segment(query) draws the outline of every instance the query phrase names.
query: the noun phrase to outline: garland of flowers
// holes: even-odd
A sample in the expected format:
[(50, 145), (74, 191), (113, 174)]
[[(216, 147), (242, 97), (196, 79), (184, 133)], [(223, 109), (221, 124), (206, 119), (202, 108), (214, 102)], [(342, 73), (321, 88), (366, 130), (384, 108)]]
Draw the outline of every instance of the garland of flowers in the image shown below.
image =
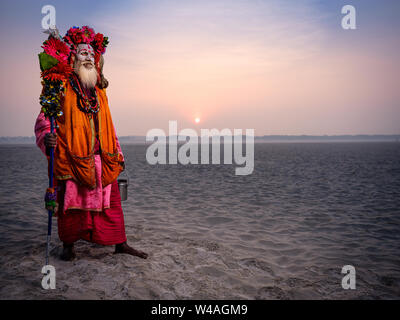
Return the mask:
[(61, 106), (61, 100), (64, 95), (65, 90), (64, 81), (68, 79), (73, 70), (67, 61), (70, 54), (70, 47), (61, 40), (50, 36), (49, 39), (45, 41), (41, 47), (45, 50), (39, 54), (39, 59), (43, 89), (39, 99), (42, 108), (41, 108), (46, 118), (54, 117), (54, 119), (62, 115)]
[[(50, 34), (49, 38), (42, 45), (43, 51), (39, 55), (39, 61), (41, 72), (42, 84), (43, 88), (39, 100), (42, 112), (43, 112), (46, 118), (50, 119), (51, 123), (54, 123), (54, 119), (62, 115), (61, 106), (61, 100), (65, 93), (65, 88), (64, 83), (72, 73), (73, 70), (69, 64), (68, 59), (71, 51), (68, 45), (54, 35), (54, 34)], [(45, 207), (49, 212), (54, 214), (56, 206), (57, 193), (51, 182), (49, 188), (47, 188), (45, 196)], [(52, 163), (53, 152), (50, 156)], [(52, 168), (52, 164), (49, 167)]]
[(72, 53), (76, 53), (76, 49), (78, 45), (82, 43), (89, 44), (92, 46), (97, 55), (104, 54), (109, 41), (107, 36), (106, 38), (103, 34), (99, 33), (96, 34), (93, 29), (87, 26), (84, 26), (81, 28), (74, 26), (68, 30), (66, 34), (63, 39), (70, 47)]
[(90, 115), (93, 114), (97, 113), (99, 110), (99, 104), (96, 92), (94, 92), (94, 97), (89, 97), (81, 87), (80, 83), (75, 74), (70, 77), (70, 83), (77, 95), (77, 103), (80, 110)]

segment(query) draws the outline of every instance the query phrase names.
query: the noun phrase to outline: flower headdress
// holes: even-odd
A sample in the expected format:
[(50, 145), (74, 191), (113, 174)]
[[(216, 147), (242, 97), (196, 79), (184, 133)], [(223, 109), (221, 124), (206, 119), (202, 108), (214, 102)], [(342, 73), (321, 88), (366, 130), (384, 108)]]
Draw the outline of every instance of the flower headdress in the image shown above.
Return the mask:
[(90, 44), (98, 55), (104, 54), (107, 46), (109, 42), (107, 37), (100, 33), (95, 33), (93, 29), (87, 26), (84, 26), (81, 28), (74, 26), (68, 30), (66, 34), (63, 39), (70, 47), (71, 53), (75, 54), (77, 46), (82, 43), (86, 44)]
[[(43, 88), (40, 98), (40, 103), (42, 106), (42, 110), (46, 116), (55, 118), (61, 115), (61, 101), (65, 88), (63, 82), (69, 79), (73, 71), (71, 63), (71, 58), (76, 52), (77, 46), (82, 43), (89, 44), (94, 48), (96, 67), (99, 68), (100, 55), (104, 54), (109, 41), (103, 34), (95, 33), (93, 29), (87, 26), (80, 28), (74, 26), (68, 30), (65, 36), (61, 40), (57, 28), (51, 28), (45, 32), (49, 34), (49, 38), (43, 43), (42, 47), (44, 51), (39, 54), (39, 58)], [(102, 76), (101, 72), (98, 73)]]

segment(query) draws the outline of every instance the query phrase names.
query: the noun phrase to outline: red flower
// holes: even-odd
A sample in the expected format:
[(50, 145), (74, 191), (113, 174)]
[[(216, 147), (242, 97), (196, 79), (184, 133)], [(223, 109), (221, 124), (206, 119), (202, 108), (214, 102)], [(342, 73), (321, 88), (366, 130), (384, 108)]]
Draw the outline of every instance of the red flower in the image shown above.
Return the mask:
[(83, 26), (82, 28), (83, 42), (88, 44), (92, 42), (94, 40), (95, 34), (93, 29), (87, 26)]
[(96, 51), (99, 53), (103, 54), (105, 52), (105, 48), (103, 46), (104, 37), (103, 34), (97, 33), (94, 38), (93, 45)]
[(103, 34), (99, 33), (97, 33), (94, 38), (94, 41), (97, 43), (102, 43), (104, 38)]
[(64, 41), (68, 43), (71, 47), (72, 49), (77, 45), (83, 42), (83, 38), (84, 36), (81, 29), (77, 28), (70, 28), (64, 38)]
[(79, 44), (83, 42), (83, 36), (81, 32), (78, 32), (80, 33), (76, 33), (73, 37), (74, 39), (74, 43)]
[(62, 41), (58, 39), (52, 38), (48, 39), (50, 40), (45, 41), (43, 46), (42, 47), (44, 50), (44, 52), (52, 56), (61, 62), (66, 62), (70, 53), (70, 50), (68, 46)]
[(52, 81), (62, 80), (60, 81), (67, 80), (73, 71), (73, 70), (68, 64), (60, 63), (60, 61), (57, 65), (48, 70), (46, 70), (41, 73), (41, 77), (44, 79)]

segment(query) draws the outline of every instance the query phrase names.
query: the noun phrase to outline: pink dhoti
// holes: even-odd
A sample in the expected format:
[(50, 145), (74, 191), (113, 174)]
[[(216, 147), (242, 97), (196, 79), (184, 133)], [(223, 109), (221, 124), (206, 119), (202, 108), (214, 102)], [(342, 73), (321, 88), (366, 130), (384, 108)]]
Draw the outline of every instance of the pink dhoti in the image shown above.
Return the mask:
[(92, 242), (103, 245), (110, 245), (122, 243), (126, 241), (125, 227), (120, 195), (117, 180), (111, 184), (110, 207), (99, 212), (93, 211), (87, 211), (76, 209), (63, 210), (63, 200), (64, 194), (63, 185), (59, 193), (58, 227), (58, 232), (60, 240), (66, 243), (72, 243), (80, 239), (86, 240)]

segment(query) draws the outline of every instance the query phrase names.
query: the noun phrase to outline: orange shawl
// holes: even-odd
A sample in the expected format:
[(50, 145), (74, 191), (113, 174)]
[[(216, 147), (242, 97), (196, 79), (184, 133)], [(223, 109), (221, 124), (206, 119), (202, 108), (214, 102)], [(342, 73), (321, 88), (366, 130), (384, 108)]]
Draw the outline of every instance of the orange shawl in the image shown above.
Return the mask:
[[(68, 80), (65, 84), (65, 96), (62, 103), (63, 107), (62, 111), (63, 115), (57, 118), (57, 145), (55, 151), (54, 176), (58, 180), (62, 180), (73, 179), (79, 183), (92, 189), (96, 187), (94, 156), (95, 136), (95, 126), (93, 118), (79, 109), (77, 105), (77, 95)], [(96, 86), (96, 91), (100, 107), (98, 114), (98, 120), (99, 140), (101, 149), (102, 171), (101, 180), (103, 187), (115, 181), (123, 169), (123, 161), (122, 156), (118, 152), (114, 128), (109, 108), (106, 94), (104, 89), (100, 89)]]

